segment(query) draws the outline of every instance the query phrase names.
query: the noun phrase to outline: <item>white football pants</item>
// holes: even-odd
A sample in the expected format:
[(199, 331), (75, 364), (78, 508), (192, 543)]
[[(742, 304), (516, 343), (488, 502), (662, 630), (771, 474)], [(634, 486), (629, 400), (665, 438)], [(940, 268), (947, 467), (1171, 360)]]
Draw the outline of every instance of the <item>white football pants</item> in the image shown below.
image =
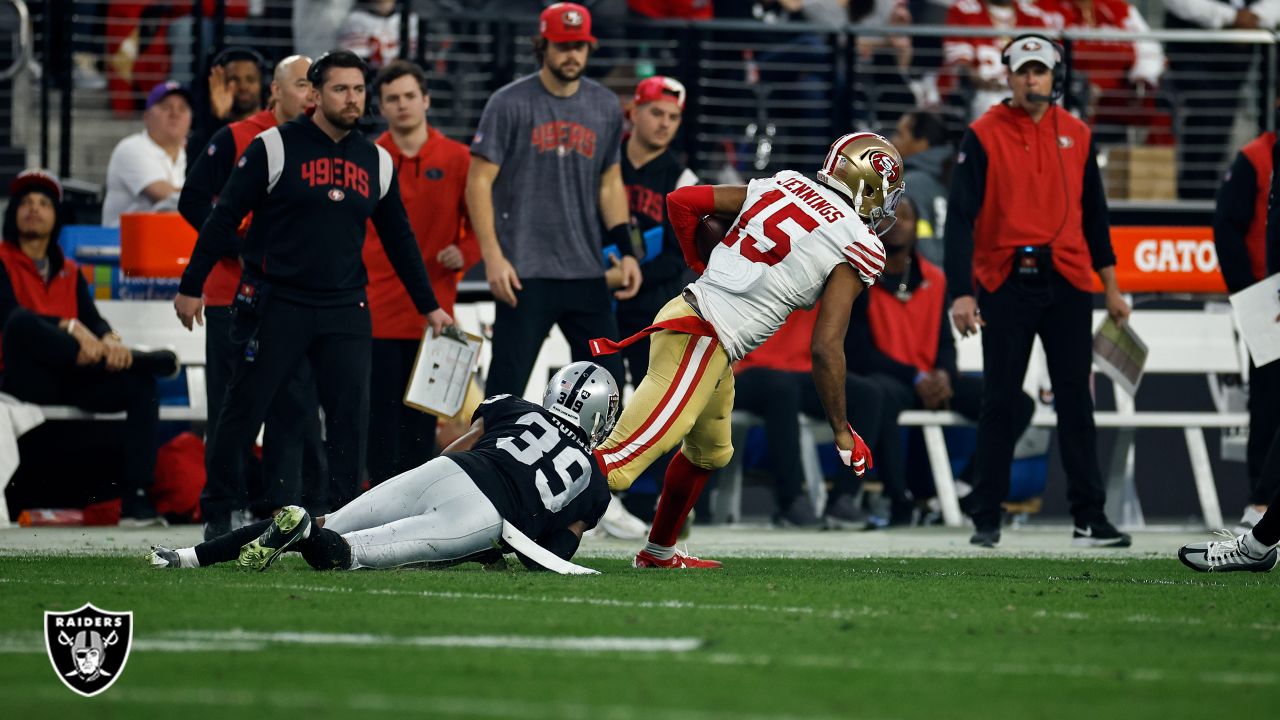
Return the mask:
[(464, 471), (450, 459), (442, 456), (381, 483), (337, 511), (326, 516), (324, 527), (342, 535), (352, 548), (354, 568), (390, 568), (416, 563), (454, 561), (493, 548), (495, 541), (500, 541), (503, 521), (498, 511)]

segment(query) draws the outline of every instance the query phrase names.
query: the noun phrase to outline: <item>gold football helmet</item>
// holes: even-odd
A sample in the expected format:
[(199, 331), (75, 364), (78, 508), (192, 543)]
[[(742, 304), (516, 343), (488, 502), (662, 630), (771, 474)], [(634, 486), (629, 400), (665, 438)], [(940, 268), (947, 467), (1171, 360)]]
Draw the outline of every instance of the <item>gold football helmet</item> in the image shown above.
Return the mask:
[(890, 141), (875, 133), (859, 132), (843, 135), (832, 144), (817, 175), (820, 181), (849, 198), (856, 212), (874, 233), (887, 231), (896, 220), (895, 210), (905, 188), (902, 158)]

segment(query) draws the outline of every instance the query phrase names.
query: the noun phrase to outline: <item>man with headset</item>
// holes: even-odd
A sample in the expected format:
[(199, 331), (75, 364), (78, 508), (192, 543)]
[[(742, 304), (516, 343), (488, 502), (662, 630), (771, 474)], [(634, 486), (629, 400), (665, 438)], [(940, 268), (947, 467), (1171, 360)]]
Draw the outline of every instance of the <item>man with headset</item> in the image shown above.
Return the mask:
[(355, 497), (365, 458), (371, 331), (366, 292), (367, 277), (361, 254), (367, 223), (372, 220), (391, 264), (426, 322), (437, 332), (453, 320), (438, 306), (400, 196), (396, 172), (390, 155), (355, 129), (365, 109), (365, 64), (349, 51), (333, 51), (316, 60), (308, 74), (316, 101), (315, 111), (258, 134), (244, 151), (202, 228), (175, 300), (176, 313), (186, 327), (203, 320), (201, 295), (204, 283), (217, 261), (240, 242), (235, 231), (249, 211), (254, 217), (240, 247), (243, 269), (234, 299), (231, 336), (238, 352), (220, 418), (209, 445), (209, 479), (201, 499), (207, 539), (227, 532), (242, 469), (243, 449), (254, 439), (280, 386), (293, 374), (304, 356), (311, 362), (326, 423), (331, 507), (340, 507)]
[(953, 290), (952, 318), (965, 336), (981, 329), (985, 379), (978, 426), (972, 544), (994, 547), (1000, 538), (1001, 505), (1010, 487), (1010, 466), (1017, 437), (1015, 410), (1035, 337), (1041, 337), (1053, 386), (1061, 452), (1068, 480), (1068, 497), (1075, 524), (1073, 545), (1084, 547), (1126, 547), (1131, 539), (1108, 522), (1104, 514), (1105, 489), (1096, 454), (1096, 432), (1089, 381), (1092, 353), (1091, 333), (1093, 272), (1097, 272), (1105, 289), (1107, 313), (1122, 324), (1131, 312), (1116, 283), (1105, 197), (1089, 128), (1055, 103), (1062, 93), (1062, 51), (1055, 42), (1033, 33), (1015, 38), (1003, 51), (1012, 98), (990, 108), (970, 126), (963, 139), (951, 183), (945, 232), (947, 284)]

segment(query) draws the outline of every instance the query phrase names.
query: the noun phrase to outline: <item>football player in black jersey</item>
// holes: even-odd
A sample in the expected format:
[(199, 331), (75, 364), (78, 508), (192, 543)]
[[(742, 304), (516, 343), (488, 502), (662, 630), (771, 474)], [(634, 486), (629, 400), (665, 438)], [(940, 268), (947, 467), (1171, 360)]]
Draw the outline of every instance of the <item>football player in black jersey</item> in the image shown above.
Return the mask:
[[(316, 569), (390, 568), (414, 564), (446, 564), (493, 559), (495, 550), (514, 551), (502, 541), (504, 521), (564, 561), (576, 552), (583, 532), (595, 526), (609, 504), (610, 493), (605, 479), (590, 453), (611, 431), (619, 414), (620, 394), (612, 375), (592, 362), (578, 362), (561, 369), (549, 383), (541, 406), (507, 394), (489, 398), (476, 409), (471, 428), (438, 458), (376, 486), (336, 512), (312, 519), (300, 506), (284, 507), (274, 518), (239, 529), (192, 548), (173, 550), (156, 546), (148, 559), (158, 568), (188, 568), (236, 559), (246, 569), (265, 570), (285, 549), (296, 549)], [(536, 562), (520, 555), (525, 565), (536, 570)]]

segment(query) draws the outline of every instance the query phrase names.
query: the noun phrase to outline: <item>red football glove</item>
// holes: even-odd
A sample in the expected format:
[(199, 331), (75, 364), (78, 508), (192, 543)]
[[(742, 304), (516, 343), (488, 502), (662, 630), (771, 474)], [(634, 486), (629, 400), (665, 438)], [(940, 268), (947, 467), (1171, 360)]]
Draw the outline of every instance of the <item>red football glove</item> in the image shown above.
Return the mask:
[(853, 438), (854, 446), (852, 450), (837, 449), (840, 457), (844, 464), (852, 469), (855, 475), (859, 477), (863, 476), (865, 472), (873, 467), (873, 460), (871, 451), (856, 431), (855, 432), (850, 425), (849, 429)]

